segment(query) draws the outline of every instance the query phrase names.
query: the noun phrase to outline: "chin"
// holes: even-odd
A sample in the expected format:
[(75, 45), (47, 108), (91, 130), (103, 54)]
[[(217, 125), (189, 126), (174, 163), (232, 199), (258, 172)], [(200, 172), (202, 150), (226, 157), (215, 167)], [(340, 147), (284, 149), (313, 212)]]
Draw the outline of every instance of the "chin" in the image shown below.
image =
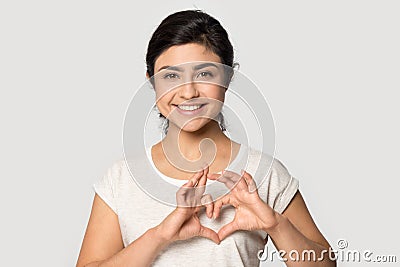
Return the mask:
[(190, 123), (186, 125), (182, 128), (181, 127), (181, 131), (190, 132), (195, 132), (201, 129), (202, 127), (203, 129), (204, 124), (198, 125), (200, 124), (192, 124)]
[(181, 129), (181, 131), (190, 132), (195, 132), (200, 130), (205, 126), (207, 125), (210, 120), (200, 119), (196, 119), (198, 120), (194, 120), (184, 125)]

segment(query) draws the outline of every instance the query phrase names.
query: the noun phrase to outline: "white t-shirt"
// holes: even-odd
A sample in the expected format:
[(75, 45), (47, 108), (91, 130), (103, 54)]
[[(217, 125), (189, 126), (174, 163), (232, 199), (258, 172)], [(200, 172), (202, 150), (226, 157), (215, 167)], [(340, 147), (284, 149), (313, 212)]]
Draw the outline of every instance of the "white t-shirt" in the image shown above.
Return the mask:
[[(142, 235), (148, 229), (157, 225), (174, 210), (174, 207), (157, 201), (142, 191), (131, 176), (126, 160), (121, 159), (108, 168), (104, 176), (93, 185), (93, 189), (118, 216), (123, 242), (125, 247)], [(155, 259), (152, 266), (216, 266), (220, 267), (245, 266), (259, 266), (259, 261), (257, 255), (258, 251), (265, 248), (267, 234), (263, 231), (240, 231), (233, 233), (218, 245), (208, 239), (201, 237), (195, 237), (187, 240), (177, 241), (166, 247)], [(241, 145), (238, 155), (227, 168), (234, 166), (243, 155), (248, 155), (248, 163), (246, 171), (254, 177), (259, 164), (269, 170), (258, 189), (258, 193), (262, 199), (276, 211), (282, 213), (298, 190), (299, 184), (297, 179), (292, 177), (284, 165), (278, 160), (267, 154), (251, 148)], [(203, 208), (198, 214), (201, 223), (217, 232), (224, 225), (230, 222), (234, 218), (235, 210), (233, 206), (224, 206), (218, 219), (208, 219)], [(162, 179), (179, 186), (184, 184), (187, 180), (178, 180), (164, 175), (156, 169), (149, 155), (151, 149), (147, 149), (148, 160), (152, 163), (151, 165), (159, 174)]]

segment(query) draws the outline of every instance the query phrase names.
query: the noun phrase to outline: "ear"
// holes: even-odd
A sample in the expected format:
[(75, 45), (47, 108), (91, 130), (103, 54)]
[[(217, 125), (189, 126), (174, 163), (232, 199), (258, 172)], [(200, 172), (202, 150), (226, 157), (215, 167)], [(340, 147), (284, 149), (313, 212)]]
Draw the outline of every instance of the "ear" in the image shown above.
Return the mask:
[(146, 71), (146, 78), (149, 79), (150, 79), (149, 73)]

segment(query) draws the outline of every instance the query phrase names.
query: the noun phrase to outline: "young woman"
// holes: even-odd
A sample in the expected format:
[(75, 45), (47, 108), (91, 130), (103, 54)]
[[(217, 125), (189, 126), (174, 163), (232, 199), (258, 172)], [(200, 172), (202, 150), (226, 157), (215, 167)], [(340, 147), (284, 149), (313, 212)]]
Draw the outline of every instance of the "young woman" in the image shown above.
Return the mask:
[[(290, 175), (281, 162), (261, 152), (232, 141), (225, 135), (223, 122), (204, 117), (188, 121), (183, 126), (172, 114), (195, 114), (194, 110), (205, 108), (201, 99), (209, 99), (223, 104), (226, 90), (222, 87), (203, 86), (190, 83), (162, 93), (157, 81), (153, 79), (158, 111), (168, 122), (168, 130), (163, 140), (148, 149), (148, 154), (153, 166), (163, 178), (173, 180), (180, 185), (176, 197), (186, 203), (203, 203), (198, 205), (172, 207), (156, 201), (141, 191), (130, 176), (126, 162), (122, 160), (114, 164), (99, 182), (94, 185), (95, 194), (90, 217), (78, 260), (77, 266), (259, 266), (258, 251), (264, 248), (269, 236), (279, 251), (297, 250), (300, 254), (306, 250), (314, 250), (317, 256), (324, 255), (319, 261), (297, 261), (285, 256), (287, 266), (336, 266), (335, 262), (329, 259), (327, 251), (330, 246), (313, 221), (298, 188), (298, 181)], [(179, 79), (180, 73), (171, 67), (190, 62), (212, 62), (232, 67), (234, 54), (227, 33), (216, 19), (198, 10), (176, 12), (165, 18), (153, 34), (149, 44), (146, 58), (148, 79), (168, 69), (176, 71), (162, 77), (166, 79)], [(213, 161), (195, 173), (178, 168), (166, 157), (173, 147), (178, 146), (183, 157), (193, 161), (201, 156), (200, 142), (207, 138), (215, 144), (216, 155)], [(229, 171), (217, 174), (235, 163), (245, 151), (253, 158), (258, 156), (265, 166), (272, 166), (264, 182), (257, 187), (252, 175), (254, 170), (251, 161), (248, 168), (239, 175)], [(209, 182), (222, 182), (230, 189), (229, 193), (214, 201), (202, 193)], [(208, 73), (200, 68), (196, 77), (204, 77)], [(197, 189), (196, 193), (191, 195), (189, 189)]]

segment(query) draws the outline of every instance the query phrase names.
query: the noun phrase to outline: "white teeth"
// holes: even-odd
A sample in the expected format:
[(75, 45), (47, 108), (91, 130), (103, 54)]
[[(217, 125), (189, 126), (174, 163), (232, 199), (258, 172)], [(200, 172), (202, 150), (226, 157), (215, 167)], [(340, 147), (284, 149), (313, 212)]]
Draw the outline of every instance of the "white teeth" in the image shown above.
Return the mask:
[(200, 108), (202, 105), (189, 105), (191, 106), (185, 105), (181, 105), (183, 106), (178, 106), (179, 108), (183, 110), (187, 110), (192, 111)]

